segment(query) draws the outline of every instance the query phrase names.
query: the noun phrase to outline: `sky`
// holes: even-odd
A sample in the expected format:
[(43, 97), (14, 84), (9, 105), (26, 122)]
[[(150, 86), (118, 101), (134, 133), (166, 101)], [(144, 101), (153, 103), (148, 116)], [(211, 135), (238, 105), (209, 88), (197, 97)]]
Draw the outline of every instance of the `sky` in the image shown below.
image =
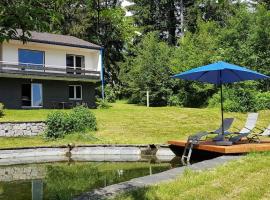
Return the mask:
[[(131, 5), (133, 4), (131, 3), (126, 0), (124, 0), (122, 3), (122, 7), (125, 7)], [(126, 11), (126, 16), (130, 16), (133, 14), (130, 12)]]
[[(126, 0), (124, 0), (122, 3), (122, 7), (125, 7), (131, 5), (133, 4), (131, 3)], [(126, 11), (126, 16), (130, 16), (133, 14), (130, 12)], [(250, 0), (240, 0), (243, 2), (250, 2)]]

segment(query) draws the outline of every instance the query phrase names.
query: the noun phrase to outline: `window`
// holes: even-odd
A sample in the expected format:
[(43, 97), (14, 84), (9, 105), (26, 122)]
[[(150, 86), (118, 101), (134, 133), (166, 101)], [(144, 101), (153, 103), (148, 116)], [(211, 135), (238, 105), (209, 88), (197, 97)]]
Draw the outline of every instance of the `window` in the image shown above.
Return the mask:
[(33, 68), (31, 69), (39, 70), (43, 69), (44, 63), (45, 63), (44, 58), (44, 53), (43, 51), (39, 51), (26, 49), (19, 49), (18, 52), (19, 61), (20, 65), (25, 66), (29, 66)]
[(84, 60), (84, 56), (76, 55), (67, 54), (66, 57), (66, 63), (67, 69), (67, 73), (76, 74), (81, 74), (81, 70), (85, 67)]
[(82, 100), (82, 86), (80, 85), (70, 85), (69, 88), (69, 99), (72, 100)]
[(69, 67), (74, 67), (74, 57), (72, 56), (67, 55), (66, 58), (66, 65)]

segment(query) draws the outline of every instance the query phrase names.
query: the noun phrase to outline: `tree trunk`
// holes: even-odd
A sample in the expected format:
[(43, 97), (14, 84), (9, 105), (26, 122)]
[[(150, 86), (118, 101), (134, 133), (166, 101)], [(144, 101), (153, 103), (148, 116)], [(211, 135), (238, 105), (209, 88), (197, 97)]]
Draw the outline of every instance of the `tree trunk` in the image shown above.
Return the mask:
[(183, 0), (180, 0), (180, 10), (181, 14), (180, 15), (181, 29), (181, 36), (185, 35), (184, 34), (184, 9)]

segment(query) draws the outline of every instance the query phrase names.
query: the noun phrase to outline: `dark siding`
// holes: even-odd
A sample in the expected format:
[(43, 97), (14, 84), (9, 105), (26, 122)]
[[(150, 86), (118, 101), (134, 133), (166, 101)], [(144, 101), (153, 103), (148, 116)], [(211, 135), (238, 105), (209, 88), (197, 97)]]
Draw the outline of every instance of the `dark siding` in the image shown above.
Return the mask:
[(12, 79), (0, 78), (0, 102), (4, 103), (5, 107), (8, 108), (16, 108), (16, 109), (21, 107), (21, 86), (22, 80), (16, 79)]
[(82, 85), (83, 97), (82, 101), (87, 103), (90, 108), (95, 106), (95, 83), (88, 83), (72, 82), (62, 81), (44, 80), (40, 80), (20, 79), (4, 78), (0, 78), (0, 102), (4, 103), (6, 108), (16, 109), (21, 108), (21, 85), (24, 83), (42, 83), (43, 87), (43, 102), (44, 108), (53, 108), (55, 102), (71, 102), (75, 103), (75, 101), (69, 100), (68, 95), (68, 85)]

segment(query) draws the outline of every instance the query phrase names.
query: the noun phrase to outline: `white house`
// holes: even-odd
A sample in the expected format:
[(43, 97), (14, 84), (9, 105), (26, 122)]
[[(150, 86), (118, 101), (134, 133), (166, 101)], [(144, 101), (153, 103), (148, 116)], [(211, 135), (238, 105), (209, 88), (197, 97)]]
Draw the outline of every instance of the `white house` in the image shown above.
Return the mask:
[[(10, 108), (24, 108), (41, 107), (45, 108), (60, 107), (68, 107), (73, 105), (82, 104), (90, 106), (94, 106), (95, 87), (96, 83), (100, 81), (100, 74), (102, 66), (102, 60), (101, 55), (102, 47), (72, 36), (35, 32), (31, 32), (31, 39), (25, 44), (19, 40), (13, 39), (7, 42), (0, 44), (0, 102), (4, 103), (5, 107)], [(17, 33), (20, 34), (20, 29)]]

